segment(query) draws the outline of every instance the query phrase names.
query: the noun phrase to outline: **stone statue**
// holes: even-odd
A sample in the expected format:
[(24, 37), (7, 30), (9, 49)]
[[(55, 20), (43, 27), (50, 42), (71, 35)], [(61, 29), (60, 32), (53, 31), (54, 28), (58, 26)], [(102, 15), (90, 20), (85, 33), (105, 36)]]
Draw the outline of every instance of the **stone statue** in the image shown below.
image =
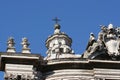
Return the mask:
[(101, 32), (99, 32), (98, 37), (100, 35), (101, 36), (103, 41), (107, 40), (106, 39), (107, 31), (107, 27), (105, 26), (101, 26)]
[(72, 51), (72, 49), (68, 46), (63, 44), (63, 46), (62, 44), (60, 48), (61, 48), (64, 50), (61, 52), (66, 53), (71, 53)]
[(59, 57), (63, 55), (61, 54), (73, 54), (73, 51), (70, 46), (66, 43), (64, 39), (58, 38), (59, 39), (55, 39), (52, 43), (51, 41), (51, 44), (48, 49), (46, 53), (47, 53), (47, 57), (44, 59), (53, 58), (61, 58)]
[(90, 55), (92, 55), (90, 54), (96, 51), (96, 47), (97, 45), (95, 37), (93, 33), (90, 33), (90, 36), (87, 47), (86, 46), (86, 50), (83, 56), (85, 58), (86, 58)]
[(83, 56), (84, 58), (88, 58), (90, 55), (91, 59), (93, 56), (94, 58), (98, 55), (107, 55), (112, 58), (115, 57), (120, 56), (120, 32), (119, 28), (114, 28), (112, 24), (109, 24), (108, 27), (104, 26), (101, 27), (101, 32), (99, 32), (97, 41), (96, 42), (95, 38), (93, 34), (90, 34), (90, 38), (85, 52)]
[(115, 40), (117, 38), (117, 34), (115, 30), (116, 29), (114, 29), (112, 24), (109, 24), (108, 27), (107, 38), (108, 40), (113, 39)]
[(93, 33), (90, 33), (90, 36), (88, 44), (86, 49), (89, 53), (92, 49), (92, 47), (95, 42), (96, 44), (96, 40), (95, 37)]
[[(86, 50), (83, 57), (86, 58), (94, 53), (97, 53), (98, 54), (98, 52), (101, 52), (102, 51), (102, 52), (105, 52), (106, 51), (106, 45), (105, 45), (104, 40), (105, 38), (104, 38), (105, 36), (104, 35), (105, 35), (105, 32), (102, 31), (102, 32), (99, 33), (97, 41), (95, 38), (94, 34), (92, 33), (90, 34), (90, 38)], [(104, 36), (104, 37), (103, 37)]]
[(47, 56), (45, 59), (45, 60), (49, 58), (49, 56), (50, 58), (52, 53), (51, 49), (53, 48), (49, 48), (46, 52)]
[(54, 45), (54, 47), (52, 49), (53, 53), (57, 54), (56, 55), (56, 58), (60, 58), (58, 57), (60, 56), (62, 52), (60, 51), (61, 43), (59, 42), (58, 44)]
[(117, 31), (114, 29), (112, 24), (110, 24), (108, 25), (108, 29), (107, 40), (106, 45), (108, 52), (109, 55), (111, 56), (115, 56), (120, 55), (119, 50), (118, 52), (119, 48), (119, 42), (117, 34)]

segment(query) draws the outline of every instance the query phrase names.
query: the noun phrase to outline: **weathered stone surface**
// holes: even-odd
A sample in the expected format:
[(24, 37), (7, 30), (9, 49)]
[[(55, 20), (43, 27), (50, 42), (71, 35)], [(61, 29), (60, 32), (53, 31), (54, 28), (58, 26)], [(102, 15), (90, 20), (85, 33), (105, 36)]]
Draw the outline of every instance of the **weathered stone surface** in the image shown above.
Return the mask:
[[(108, 27), (104, 26), (101, 27), (101, 30), (98, 35), (98, 39), (96, 40), (93, 34), (90, 34), (90, 37), (87, 48), (86, 49), (86, 50), (83, 55), (83, 58), (95, 59), (106, 59), (104, 58), (109, 59), (117, 60), (119, 59), (120, 61), (120, 32), (119, 28), (114, 27), (116, 28), (114, 28), (112, 24), (109, 24)], [(101, 55), (101, 58), (100, 57)]]
[(19, 80), (26, 79), (24, 80), (28, 79), (31, 80), (36, 80), (34, 79), (39, 80), (42, 78), (42, 74), (39, 67), (40, 67), (43, 62), (43, 60), (41, 56), (40, 55), (30, 54), (24, 54), (20, 53), (22, 54), (14, 53), (15, 54), (11, 53), (4, 53), (2, 54), (1, 52), (0, 58), (1, 56), (0, 60), (1, 58), (0, 65), (1, 65), (0, 70), (1, 70), (5, 72), (5, 79), (8, 80), (12, 79)]
[(53, 60), (48, 62), (45, 68), (44, 76), (46, 80), (62, 80), (60, 79), (65, 80), (119, 80), (120, 78), (120, 70), (119, 72), (120, 68), (120, 61), (116, 61), (100, 60), (91, 60), (75, 59), (70, 59), (72, 60), (68, 59), (64, 59), (59, 60)]
[[(44, 59), (47, 60), (54, 59), (59, 58), (57, 59), (62, 58), (68, 58), (72, 57), (70, 58), (77, 57), (79, 56), (75, 56), (74, 53), (74, 52), (71, 47), (72, 40), (69, 36), (64, 33), (60, 31), (60, 25), (59, 24), (55, 24), (55, 28), (54, 33), (52, 36), (48, 37), (48, 39), (46, 41), (46, 46), (48, 49), (46, 53), (47, 53), (47, 57)], [(80, 56), (79, 57), (80, 59)]]
[[(25, 53), (30, 53), (30, 49), (28, 48), (29, 44), (27, 39), (25, 38), (23, 39), (22, 44), (23, 48), (21, 53), (16, 53), (15, 51), (14, 44), (14, 39), (12, 38), (9, 39), (8, 42), (7, 52), (0, 52), (0, 70), (5, 72), (5, 80), (120, 80), (120, 38), (120, 29), (118, 28), (114, 28), (112, 24), (109, 24), (108, 27), (102, 26), (101, 28), (101, 32), (99, 32), (97, 41), (93, 33), (90, 34), (90, 39), (87, 47), (86, 50), (82, 56), (80, 55), (75, 55), (71, 47), (72, 41), (72, 39), (66, 34), (60, 31), (60, 26), (58, 23), (55, 25), (55, 29), (54, 34), (49, 37), (48, 38), (46, 41), (47, 53), (47, 57), (44, 58), (37, 54), (22, 54)], [(58, 19), (56, 18), (55, 20), (57, 21)]]

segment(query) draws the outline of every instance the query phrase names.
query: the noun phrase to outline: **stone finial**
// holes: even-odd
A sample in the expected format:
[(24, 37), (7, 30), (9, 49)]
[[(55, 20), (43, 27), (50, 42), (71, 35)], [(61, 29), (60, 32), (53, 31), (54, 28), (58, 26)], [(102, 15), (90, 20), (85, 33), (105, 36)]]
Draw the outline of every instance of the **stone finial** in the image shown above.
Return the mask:
[(23, 49), (29, 48), (27, 47), (30, 45), (27, 38), (23, 37), (25, 38), (22, 38), (22, 43), (21, 43), (23, 47)]
[(7, 52), (15, 52), (15, 49), (14, 44), (15, 46), (14, 38), (12, 37), (10, 37), (7, 42)]
[(27, 47), (31, 44), (28, 42), (28, 39), (24, 37), (23, 39), (22, 37), (22, 44), (21, 42), (22, 46), (22, 53), (31, 53), (30, 50), (31, 49)]
[(57, 17), (52, 20), (55, 21), (54, 32), (54, 34), (59, 34), (60, 32), (60, 25), (57, 23), (61, 20), (57, 18)]
[(60, 32), (60, 25), (59, 24), (55, 24), (54, 28), (55, 30), (54, 29), (54, 34), (59, 34)]
[(108, 27), (108, 29), (113, 29), (113, 24), (109, 24)]

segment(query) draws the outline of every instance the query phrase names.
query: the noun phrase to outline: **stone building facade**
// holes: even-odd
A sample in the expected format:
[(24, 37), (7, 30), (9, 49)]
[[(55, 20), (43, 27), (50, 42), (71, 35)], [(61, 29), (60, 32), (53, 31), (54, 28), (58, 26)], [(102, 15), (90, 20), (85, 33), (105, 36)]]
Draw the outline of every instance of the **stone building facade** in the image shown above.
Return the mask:
[(54, 27), (54, 33), (50, 36), (47, 38), (46, 43), (47, 50), (46, 52), (47, 56), (46, 57), (42, 57), (41, 55), (36, 54), (32, 54), (29, 47), (29, 43), (27, 38), (23, 38), (21, 43), (23, 48), (21, 53), (17, 53), (14, 46), (15, 43), (13, 38), (11, 37), (8, 39), (7, 44), (7, 51), (5, 52), (0, 52), (0, 70), (4, 72), (4, 80), (120, 80), (120, 28), (118, 27), (114, 27), (111, 23), (107, 26), (101, 26), (101, 30), (98, 34), (98, 38), (96, 38), (94, 34), (90, 32), (90, 38), (87, 45), (86, 49), (83, 54), (79, 55), (76, 55), (71, 47), (72, 43), (72, 39), (66, 34), (63, 32), (61, 32), (60, 28), (61, 26), (56, 22), (55, 26)]

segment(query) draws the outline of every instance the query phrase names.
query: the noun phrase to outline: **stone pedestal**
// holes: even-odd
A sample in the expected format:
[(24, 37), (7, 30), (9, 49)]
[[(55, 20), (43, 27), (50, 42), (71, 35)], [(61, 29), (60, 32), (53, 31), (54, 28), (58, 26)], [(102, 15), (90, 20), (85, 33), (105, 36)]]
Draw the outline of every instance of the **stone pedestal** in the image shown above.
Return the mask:
[(16, 51), (14, 47), (10, 47), (12, 48), (7, 48), (7, 52), (10, 52), (15, 53)]
[(22, 49), (22, 53), (29, 53), (30, 54), (31, 53), (29, 48), (24, 49), (26, 48)]

